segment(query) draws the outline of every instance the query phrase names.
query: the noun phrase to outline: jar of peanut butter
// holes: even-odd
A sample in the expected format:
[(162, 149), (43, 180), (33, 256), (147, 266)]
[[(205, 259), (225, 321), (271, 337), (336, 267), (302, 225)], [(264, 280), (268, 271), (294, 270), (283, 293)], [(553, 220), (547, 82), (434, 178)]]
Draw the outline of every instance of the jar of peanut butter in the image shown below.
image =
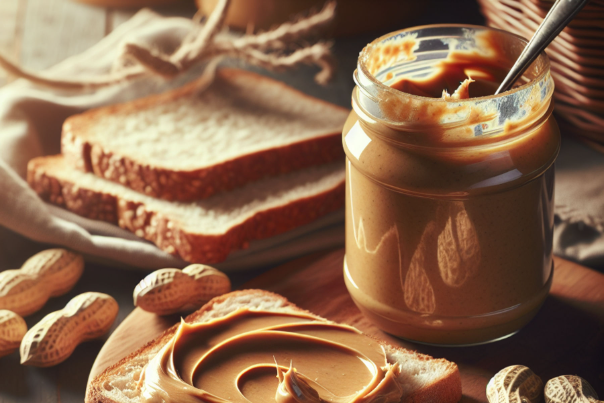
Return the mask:
[(496, 96), (492, 95), (526, 44), (524, 39), (503, 31), (473, 26), (443, 25), (418, 27), (388, 34), (367, 45), (360, 54), (352, 99), (353, 108), (342, 134), (347, 159), (346, 194), (346, 251), (344, 275), (347, 288), (360, 310), (384, 331), (409, 340), (440, 345), (467, 345), (499, 340), (515, 333), (535, 316), (550, 290), (553, 274), (552, 256), (554, 163), (560, 147), (560, 134), (552, 113), (553, 80), (550, 75), (548, 57), (542, 53), (512, 90)]

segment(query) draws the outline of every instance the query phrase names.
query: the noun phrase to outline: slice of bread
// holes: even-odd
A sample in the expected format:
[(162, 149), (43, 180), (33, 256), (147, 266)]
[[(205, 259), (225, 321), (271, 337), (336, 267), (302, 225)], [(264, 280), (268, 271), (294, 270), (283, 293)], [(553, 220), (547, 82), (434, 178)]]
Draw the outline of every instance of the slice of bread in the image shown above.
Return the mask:
[(244, 70), (222, 69), (217, 72), (214, 82), (204, 91), (199, 92), (199, 84), (195, 82), (173, 91), (136, 100), (132, 102), (95, 109), (71, 117), (64, 123), (62, 137), (62, 154), (78, 169), (94, 173), (98, 176), (124, 185), (149, 196), (170, 200), (188, 201), (202, 199), (218, 192), (231, 189), (266, 176), (281, 174), (314, 165), (331, 162), (343, 158), (341, 131), (349, 110), (308, 96), (280, 82)]
[[(389, 363), (400, 363), (401, 371), (398, 379), (403, 389), (403, 397), (401, 401), (405, 403), (454, 403), (460, 400), (462, 394), (460, 373), (456, 364), (443, 359), (437, 359), (402, 348), (393, 346), (377, 340), (384, 346)], [(157, 338), (105, 370), (92, 381), (87, 390), (85, 403), (137, 403), (141, 401), (139, 380), (144, 367), (173, 336), (178, 328), (178, 324), (167, 330)], [(243, 307), (259, 310), (281, 312), (307, 312), (289, 302), (282, 296), (262, 290), (245, 290), (234, 292), (215, 298), (185, 319), (189, 323), (199, 323), (222, 317)], [(327, 320), (313, 314), (320, 322)]]
[(247, 184), (243, 187), (196, 202), (171, 202), (146, 196), (118, 184), (73, 169), (61, 155), (32, 159), (28, 165), (28, 182), (41, 198), (49, 202), (66, 208), (79, 215), (116, 224), (153, 243), (165, 251), (192, 263), (214, 263), (223, 261), (232, 250), (244, 247), (252, 240), (267, 238), (308, 223), (319, 217), (343, 207), (345, 167), (342, 161), (309, 168)]

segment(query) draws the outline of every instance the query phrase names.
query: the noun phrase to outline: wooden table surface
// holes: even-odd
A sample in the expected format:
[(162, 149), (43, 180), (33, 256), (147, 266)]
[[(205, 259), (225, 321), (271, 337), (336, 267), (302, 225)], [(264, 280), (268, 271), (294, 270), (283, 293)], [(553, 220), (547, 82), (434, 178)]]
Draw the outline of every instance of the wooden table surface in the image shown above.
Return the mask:
[[(495, 343), (470, 347), (440, 347), (424, 345), (399, 339), (382, 332), (360, 313), (347, 292), (342, 274), (344, 249), (333, 251), (321, 252), (292, 261), (269, 271), (251, 280), (241, 287), (269, 290), (282, 295), (298, 306), (330, 320), (351, 325), (369, 335), (388, 342), (392, 345), (414, 350), (439, 358), (445, 358), (458, 363), (461, 376), (463, 397), (460, 403), (487, 403), (485, 390), (487, 382), (499, 370), (510, 365), (520, 364), (528, 366), (545, 381), (562, 374), (577, 374), (585, 378), (602, 397), (604, 393), (604, 274), (583, 267), (560, 258), (555, 259), (554, 277), (551, 292), (537, 316), (526, 326), (512, 337)], [(161, 317), (136, 308), (109, 338), (98, 355), (90, 374), (89, 382), (103, 370), (139, 348), (179, 321), (180, 315)]]
[[(84, 51), (133, 15), (138, 10), (123, 10), (99, 8), (81, 4), (68, 0), (0, 0), (0, 51), (27, 68), (36, 71), (45, 69), (70, 56)], [(52, 368), (41, 369), (20, 366), (17, 352), (0, 359), (0, 403), (32, 402), (83, 402), (87, 378), (93, 363), (104, 342), (102, 339), (84, 344), (64, 363)], [(65, 296), (51, 299), (41, 311), (26, 318), (27, 324), (31, 327), (47, 314), (63, 307), (73, 296), (86, 291), (98, 291), (110, 294), (119, 302), (120, 310), (114, 329), (132, 310), (132, 290), (142, 277), (139, 271), (118, 269), (108, 266), (87, 262), (84, 275), (74, 289)], [(357, 55), (362, 46), (388, 30), (348, 39), (336, 39), (334, 49), (343, 75), (338, 84), (337, 92), (345, 95), (336, 97), (334, 101), (349, 107), (349, 95), (353, 85), (351, 73), (355, 67)], [(473, 0), (431, 0), (433, 4), (428, 15), (414, 21), (413, 25), (432, 23), (459, 23), (482, 24), (483, 20), (478, 11), (478, 7)], [(31, 255), (50, 246), (36, 243), (0, 227), (0, 270), (17, 268)], [(161, 14), (191, 17), (195, 11), (192, 1), (181, 0), (176, 7), (157, 9)], [(231, 279), (236, 287), (269, 268), (239, 275)], [(9, 81), (0, 69), (0, 86)]]

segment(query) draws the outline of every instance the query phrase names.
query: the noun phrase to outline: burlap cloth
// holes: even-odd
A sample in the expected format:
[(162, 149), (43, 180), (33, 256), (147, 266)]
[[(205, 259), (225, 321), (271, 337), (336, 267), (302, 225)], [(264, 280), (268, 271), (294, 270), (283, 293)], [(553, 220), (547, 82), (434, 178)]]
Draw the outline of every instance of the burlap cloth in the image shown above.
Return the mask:
[[(78, 94), (52, 91), (18, 80), (0, 89), (0, 225), (36, 241), (69, 247), (87, 254), (144, 269), (164, 267), (182, 267), (186, 263), (163, 252), (154, 246), (115, 226), (81, 218), (64, 210), (43, 203), (24, 181), (27, 163), (32, 157), (59, 153), (61, 126), (66, 117), (93, 107), (124, 101), (179, 86), (199, 75), (199, 71), (193, 71), (173, 82), (167, 83), (157, 79), (147, 78), (104, 89)], [(565, 137), (557, 165), (554, 251), (557, 255), (570, 258), (588, 265), (601, 265), (604, 261), (604, 156), (569, 138)], [(191, 28), (190, 20), (176, 17), (166, 18), (143, 9), (86, 52), (68, 59), (44, 72), (51, 77), (82, 77), (99, 75), (110, 71), (122, 44), (133, 39), (169, 49), (174, 47)], [(217, 266), (227, 270), (239, 270), (273, 264), (317, 250), (343, 245), (342, 211), (307, 226), (267, 240), (252, 242), (249, 249), (233, 253), (226, 262)], [(350, 74), (341, 74), (326, 92), (312, 83), (312, 76), (301, 70), (278, 77), (285, 81), (314, 95), (348, 107), (353, 84)], [(353, 63), (363, 45), (363, 41), (357, 43), (336, 43), (336, 54), (344, 65)]]

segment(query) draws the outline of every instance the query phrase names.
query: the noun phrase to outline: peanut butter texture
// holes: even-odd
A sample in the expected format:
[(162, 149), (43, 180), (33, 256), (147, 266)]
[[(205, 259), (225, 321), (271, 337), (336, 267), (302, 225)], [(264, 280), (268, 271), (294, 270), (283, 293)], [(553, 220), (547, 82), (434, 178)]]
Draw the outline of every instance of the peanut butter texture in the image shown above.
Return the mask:
[[(536, 85), (524, 106), (526, 117), (516, 122), (506, 122), (502, 132), (492, 136), (476, 136), (476, 125), (486, 128), (500, 117), (475, 107), (475, 103), (458, 101), (492, 94), (514, 60), (506, 59), (498, 42), (487, 33), (480, 40), (484, 40), (491, 53), (452, 51), (431, 76), (415, 80), (408, 78), (398, 79), (390, 87), (425, 98), (398, 97), (395, 91), (385, 92), (379, 105), (386, 120), (409, 123), (405, 131), (379, 121), (361, 120), (354, 110), (342, 130), (347, 157), (346, 202), (346, 253), (344, 275), (348, 290), (358, 307), (382, 329), (397, 336), (430, 343), (445, 344), (479, 343), (510, 334), (522, 327), (536, 313), (548, 293), (552, 272), (551, 245), (553, 222), (553, 162), (559, 149), (559, 131), (551, 115), (550, 100), (542, 101), (541, 88)], [(448, 116), (464, 116), (455, 127), (440, 124)], [(406, 44), (409, 60), (413, 58), (413, 46)], [(457, 93), (456, 97), (442, 97), (443, 91)], [(347, 141), (347, 137), (365, 139), (361, 142)]]
[(296, 312), (286, 313), (240, 309), (224, 317), (197, 324), (181, 323), (173, 339), (147, 364), (141, 378), (142, 402), (167, 402), (250, 403), (275, 402), (284, 403), (307, 402), (399, 402), (403, 391), (397, 380), (399, 366), (388, 363), (384, 349), (379, 343), (351, 327), (318, 320), (310, 315)]

